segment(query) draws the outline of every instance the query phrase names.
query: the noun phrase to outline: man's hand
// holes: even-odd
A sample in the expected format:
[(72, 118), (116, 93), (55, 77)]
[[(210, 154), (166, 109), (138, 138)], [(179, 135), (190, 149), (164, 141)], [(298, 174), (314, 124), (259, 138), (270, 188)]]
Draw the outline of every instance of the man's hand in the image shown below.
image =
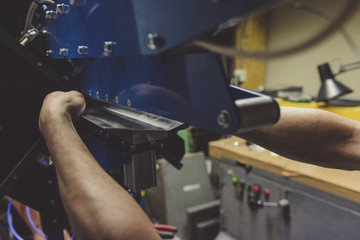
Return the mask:
[(78, 92), (74, 91), (69, 92), (54, 92), (49, 94), (44, 100), (42, 108), (40, 113), (39, 120), (39, 127), (41, 131), (45, 138), (49, 136), (54, 128), (60, 129), (63, 127), (73, 127), (72, 119), (78, 117), (84, 112), (86, 106), (84, 98), (82, 94)]

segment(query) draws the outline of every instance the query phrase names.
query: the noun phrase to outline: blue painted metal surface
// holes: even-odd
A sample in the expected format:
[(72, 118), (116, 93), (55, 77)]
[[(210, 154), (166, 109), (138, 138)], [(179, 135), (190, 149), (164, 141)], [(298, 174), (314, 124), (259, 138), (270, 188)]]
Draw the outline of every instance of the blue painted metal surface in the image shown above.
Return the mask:
[[(177, 54), (169, 52), (159, 53), (174, 47), (201, 34), (209, 32), (233, 16), (243, 16), (259, 8), (280, 0), (232, 0), (222, 1), (200, 0), (196, 1), (190, 0), (175, 1), (157, 0), (148, 1), (132, 0), (80, 0), (80, 6), (69, 6), (70, 11), (66, 14), (57, 14), (56, 18), (47, 21), (49, 49), (54, 51), (53, 59), (70, 58), (74, 59), (74, 88), (95, 98), (130, 107), (139, 110), (159, 115), (189, 124), (210, 129), (228, 134), (236, 132), (241, 126), (241, 117), (235, 104), (235, 99), (256, 98), (260, 95), (246, 91), (230, 89), (227, 83), (222, 63), (216, 55), (208, 53)], [(164, 38), (165, 42), (163, 47), (157, 50), (151, 50), (145, 45), (146, 33), (157, 33)], [(225, 127), (218, 123), (218, 116), (224, 110), (231, 116), (230, 125)], [(112, 41), (116, 43), (112, 52), (104, 52), (104, 41)], [(77, 52), (77, 46), (88, 46), (88, 52), (85, 56)], [(56, 11), (56, 4), (69, 4), (68, 0), (59, 0), (47, 10)], [(67, 56), (59, 56), (59, 48), (65, 48), (69, 51)]]
[[(112, 41), (117, 43), (112, 56), (145, 55), (155, 55), (168, 50), (194, 38), (212, 31), (232, 17), (243, 17), (261, 8), (280, 0), (183, 0), (179, 1), (157, 0), (146, 1), (142, 0), (80, 0), (80, 6), (70, 6), (68, 0), (59, 0), (48, 9), (56, 12), (56, 5), (62, 3), (69, 5), (69, 13), (65, 14), (57, 14), (57, 18), (47, 21), (47, 27), (51, 34), (49, 39), (50, 47), (54, 52), (53, 58), (64, 58), (59, 55), (59, 48), (69, 48), (69, 58), (83, 58), (77, 52), (77, 46), (84, 45), (89, 47), (88, 57), (99, 57), (104, 56), (103, 46), (105, 41)], [(149, 49), (146, 44), (146, 39), (149, 33), (155, 33), (163, 38), (164, 44), (160, 49)]]
[[(117, 99), (119, 104), (166, 117), (172, 119), (185, 122), (192, 125), (199, 126), (222, 132), (225, 130), (229, 133), (236, 131), (238, 127), (236, 110), (233, 99), (226, 84), (225, 75), (221, 67), (221, 63), (217, 56), (205, 53), (199, 54), (156, 56), (113, 58), (94, 59), (91, 63), (87, 60), (83, 62), (82, 70), (78, 76), (75, 85), (87, 95), (90, 91), (92, 96), (104, 100), (107, 93), (108, 101), (113, 102)], [(225, 129), (217, 124), (217, 116), (224, 108), (230, 113), (234, 120), (229, 128)]]

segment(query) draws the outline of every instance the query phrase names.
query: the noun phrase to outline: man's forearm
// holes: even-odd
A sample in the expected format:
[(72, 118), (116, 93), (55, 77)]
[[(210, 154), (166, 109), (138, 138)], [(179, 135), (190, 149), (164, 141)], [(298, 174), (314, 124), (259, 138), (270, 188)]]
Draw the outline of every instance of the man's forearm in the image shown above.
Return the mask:
[(280, 120), (277, 124), (257, 130), (236, 134), (239, 136), (286, 157), (296, 160), (315, 164), (323, 166), (351, 170), (360, 170), (360, 123), (326, 111), (302, 108), (298, 108), (282, 107)]
[(65, 124), (62, 126), (54, 126), (48, 136), (45, 137), (55, 163), (59, 186), (63, 201), (76, 235), (80, 239), (159, 239), (149, 220), (138, 205), (126, 191), (120, 186), (107, 174), (101, 168), (86, 147), (72, 126)]

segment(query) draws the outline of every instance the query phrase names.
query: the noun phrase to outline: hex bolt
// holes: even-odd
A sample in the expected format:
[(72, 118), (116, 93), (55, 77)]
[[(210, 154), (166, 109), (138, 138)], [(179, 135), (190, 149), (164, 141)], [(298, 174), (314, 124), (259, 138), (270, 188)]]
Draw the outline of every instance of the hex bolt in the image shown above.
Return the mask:
[(146, 38), (146, 44), (149, 49), (154, 50), (161, 48), (164, 44), (164, 39), (156, 33), (149, 33)]
[(88, 53), (88, 47), (86, 46), (78, 46), (77, 49), (78, 54), (81, 55), (87, 55)]
[(112, 53), (114, 50), (116, 43), (117, 42), (109, 41), (105, 41), (104, 44), (104, 51), (107, 53)]
[(57, 4), (56, 7), (56, 13), (59, 14), (63, 14), (61, 15), (68, 14), (70, 10), (70, 9), (69, 5), (62, 3), (64, 4)]
[(52, 20), (56, 19), (57, 15), (57, 13), (55, 11), (51, 10), (47, 11), (45, 13), (45, 18), (51, 20)]
[(64, 57), (68, 56), (69, 52), (70, 51), (66, 48), (60, 48), (59, 53), (59, 55), (64, 56)]
[(231, 124), (232, 121), (230, 113), (226, 110), (222, 110), (218, 116), (217, 120), (218, 124), (224, 128), (228, 128)]

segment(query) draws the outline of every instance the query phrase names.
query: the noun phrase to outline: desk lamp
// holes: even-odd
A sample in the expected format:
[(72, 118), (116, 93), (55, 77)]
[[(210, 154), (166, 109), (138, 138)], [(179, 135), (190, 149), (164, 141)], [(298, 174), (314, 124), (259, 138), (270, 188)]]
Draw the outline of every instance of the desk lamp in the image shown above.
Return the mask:
[(321, 81), (321, 86), (317, 99), (318, 102), (325, 102), (329, 100), (334, 99), (338, 97), (352, 92), (352, 90), (342, 84), (336, 80), (335, 81), (335, 76), (336, 76), (342, 73), (360, 68), (360, 61), (356, 62), (355, 62), (347, 64), (341, 66), (339, 71), (337, 73), (333, 74), (328, 63), (323, 63), (325, 64), (318, 65), (318, 70), (320, 75)]

